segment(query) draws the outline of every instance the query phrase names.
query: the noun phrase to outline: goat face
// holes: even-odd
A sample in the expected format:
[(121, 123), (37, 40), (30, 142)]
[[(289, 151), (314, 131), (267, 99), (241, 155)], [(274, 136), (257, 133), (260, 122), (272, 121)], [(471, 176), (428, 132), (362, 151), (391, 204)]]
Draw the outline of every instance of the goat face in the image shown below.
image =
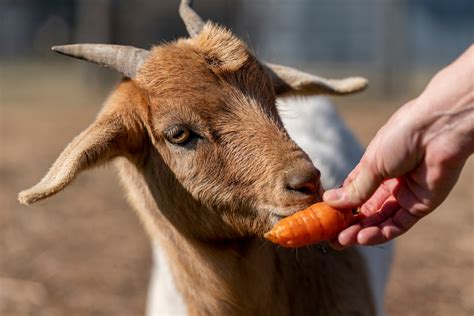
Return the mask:
[[(278, 115), (275, 105), (275, 94), (272, 80), (261, 64), (248, 51), (244, 44), (222, 28), (208, 24), (197, 38), (161, 46), (152, 50), (151, 55), (139, 71), (135, 81), (146, 92), (151, 114), (150, 126), (154, 147), (161, 158), (152, 159), (162, 163), (154, 167), (155, 181), (160, 181), (166, 175), (170, 184), (155, 190), (155, 198), (161, 209), (175, 225), (193, 233), (208, 238), (218, 238), (262, 233), (279, 217), (287, 215), (316, 201), (319, 197), (319, 172), (314, 168), (306, 154), (289, 138)], [(216, 42), (220, 46), (212, 47)], [(169, 171), (164, 176), (163, 170)]]
[[(52, 48), (64, 54), (88, 60), (118, 70), (131, 79), (123, 82), (109, 98), (95, 122), (68, 145), (45, 177), (34, 187), (19, 194), (20, 202), (28, 204), (47, 197), (63, 189), (80, 171), (118, 156), (126, 156), (139, 167), (159, 209), (172, 224), (184, 233), (204, 239), (218, 239), (259, 235), (277, 220), (316, 201), (320, 194), (319, 173), (312, 165), (308, 157), (288, 136), (277, 113), (275, 98), (285, 94), (347, 94), (364, 89), (367, 80), (360, 78), (329, 80), (314, 76), (286, 67), (260, 63), (248, 51), (245, 45), (228, 31), (211, 23), (202, 24), (192, 11), (191, 17), (199, 27), (186, 25), (194, 37), (156, 47), (151, 51), (114, 45), (90, 44), (64, 46)], [(189, 14), (188, 1), (183, 0), (184, 15)]]

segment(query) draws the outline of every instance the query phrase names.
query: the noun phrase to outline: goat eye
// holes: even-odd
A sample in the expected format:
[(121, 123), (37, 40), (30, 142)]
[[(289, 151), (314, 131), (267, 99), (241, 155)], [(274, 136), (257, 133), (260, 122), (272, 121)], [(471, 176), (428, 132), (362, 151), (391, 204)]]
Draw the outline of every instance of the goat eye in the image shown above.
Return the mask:
[(186, 127), (181, 125), (175, 125), (166, 130), (165, 135), (168, 141), (174, 144), (182, 144), (186, 142), (189, 138), (191, 134), (190, 130)]

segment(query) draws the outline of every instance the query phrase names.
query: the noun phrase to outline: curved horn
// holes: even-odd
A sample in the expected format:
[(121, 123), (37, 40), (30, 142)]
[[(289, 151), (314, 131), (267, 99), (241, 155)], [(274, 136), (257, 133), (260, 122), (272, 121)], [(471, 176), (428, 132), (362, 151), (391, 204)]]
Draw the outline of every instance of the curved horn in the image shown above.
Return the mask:
[(367, 87), (368, 81), (362, 77), (350, 77), (342, 79), (328, 79), (320, 77), (289, 67), (269, 63), (265, 63), (267, 70), (271, 76), (274, 83), (274, 87), (277, 94), (283, 95), (287, 94), (310, 95), (316, 94), (345, 95), (355, 93), (363, 90)]
[(182, 19), (185, 24), (187, 30), (191, 37), (194, 37), (200, 33), (204, 26), (204, 22), (198, 14), (191, 8), (192, 4), (192, 0), (181, 0), (179, 8), (179, 12)]
[(114, 69), (118, 71), (127, 77), (132, 78), (135, 76), (138, 70), (147, 58), (149, 54), (149, 51), (129, 46), (102, 44), (72, 44), (74, 45), (54, 46), (53, 45), (52, 50), (61, 54), (89, 61), (100, 65), (106, 67)]

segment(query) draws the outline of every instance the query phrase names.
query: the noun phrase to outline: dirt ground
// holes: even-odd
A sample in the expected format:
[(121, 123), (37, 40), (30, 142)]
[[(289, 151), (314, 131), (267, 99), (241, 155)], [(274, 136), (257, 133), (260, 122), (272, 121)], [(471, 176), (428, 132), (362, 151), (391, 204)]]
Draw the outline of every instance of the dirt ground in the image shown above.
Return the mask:
[[(0, 82), (1, 95), (0, 156), (0, 315), (140, 315), (144, 313), (151, 260), (149, 242), (137, 218), (126, 203), (112, 165), (84, 173), (65, 191), (47, 200), (29, 207), (19, 205), (16, 200), (17, 193), (37, 182), (44, 174), (66, 144), (92, 121), (107, 90), (106, 85), (90, 88), (94, 84), (73, 68), (70, 72), (46, 81), (38, 80), (39, 69), (30, 69), (31, 73), (20, 72), (14, 67), (4, 67)], [(474, 315), (474, 251), (473, 208), (474, 162), (471, 158), (450, 197), (438, 210), (397, 241), (395, 259), (387, 295), (387, 309), (390, 315)], [(363, 144), (367, 142), (395, 108), (364, 100), (363, 94), (343, 103), (352, 103), (338, 108)]]

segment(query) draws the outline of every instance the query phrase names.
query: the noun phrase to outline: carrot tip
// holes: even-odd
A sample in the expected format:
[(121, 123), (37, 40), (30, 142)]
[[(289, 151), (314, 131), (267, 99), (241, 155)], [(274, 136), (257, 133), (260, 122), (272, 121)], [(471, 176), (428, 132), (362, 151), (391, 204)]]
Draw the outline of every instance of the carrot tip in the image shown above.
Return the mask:
[(278, 243), (278, 236), (274, 231), (270, 231), (264, 234), (264, 238), (265, 238), (270, 241), (274, 243)]

